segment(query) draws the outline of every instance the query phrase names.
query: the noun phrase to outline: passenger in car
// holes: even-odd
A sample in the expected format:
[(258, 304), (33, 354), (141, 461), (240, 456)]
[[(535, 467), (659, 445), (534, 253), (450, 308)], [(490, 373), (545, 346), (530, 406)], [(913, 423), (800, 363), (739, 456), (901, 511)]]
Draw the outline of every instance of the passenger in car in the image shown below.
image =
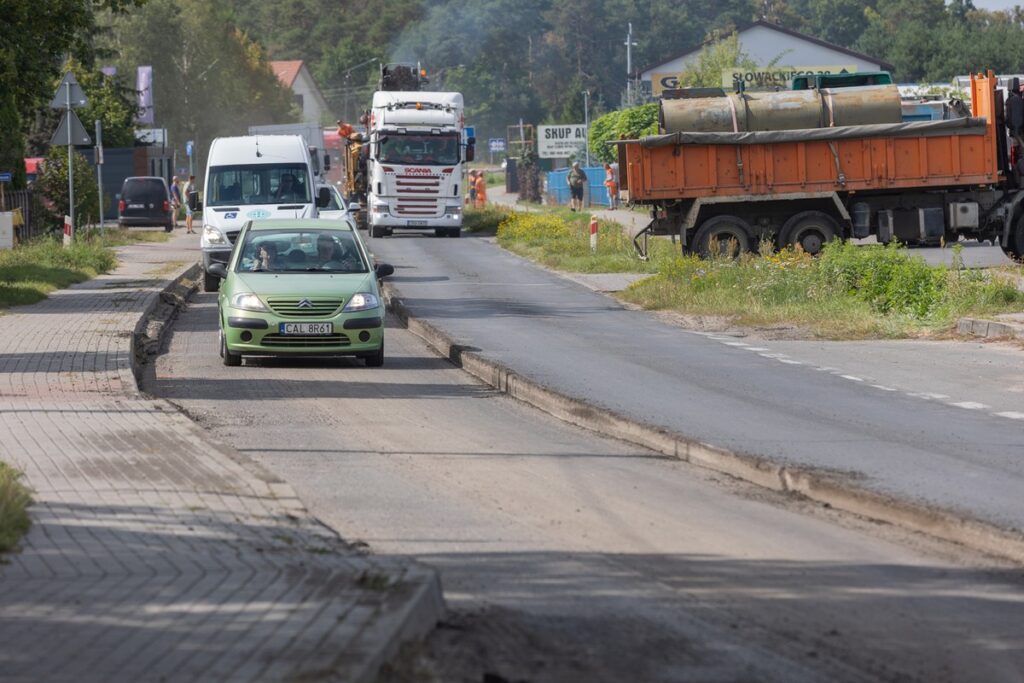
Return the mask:
[(278, 258), (276, 246), (271, 242), (263, 242), (256, 247), (256, 257), (252, 267), (252, 271), (273, 271), (278, 269)]

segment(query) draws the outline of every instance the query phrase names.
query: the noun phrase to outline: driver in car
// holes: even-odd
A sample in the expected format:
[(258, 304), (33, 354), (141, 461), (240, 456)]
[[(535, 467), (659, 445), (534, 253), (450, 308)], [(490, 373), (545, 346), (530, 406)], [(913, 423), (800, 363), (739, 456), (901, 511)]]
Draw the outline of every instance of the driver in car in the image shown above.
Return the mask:
[(325, 234), (320, 234), (317, 239), (317, 262), (316, 269), (346, 271), (357, 269), (359, 265), (358, 258), (350, 251), (329, 235)]

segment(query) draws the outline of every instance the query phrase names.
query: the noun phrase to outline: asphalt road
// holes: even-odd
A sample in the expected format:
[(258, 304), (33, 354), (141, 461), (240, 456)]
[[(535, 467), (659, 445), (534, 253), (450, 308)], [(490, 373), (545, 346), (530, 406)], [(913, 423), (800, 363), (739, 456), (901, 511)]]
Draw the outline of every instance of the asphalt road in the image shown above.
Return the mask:
[[(687, 332), (644, 312), (627, 310), (610, 298), (533, 265), (481, 238), (447, 240), (409, 235), (370, 241), (378, 259), (393, 263), (397, 270), (391, 281), (412, 313), (442, 329), (460, 342), (558, 391), (717, 446), (856, 479), (859, 484), (883, 493), (968, 514), (1009, 529), (1024, 529), (1024, 403), (994, 405), (956, 397), (922, 401), (913, 381), (902, 387), (891, 387), (884, 375), (875, 382), (844, 371), (841, 352), (824, 363), (802, 361), (759, 343)], [(941, 375), (950, 367), (927, 358), (915, 365), (923, 376)], [(1019, 362), (1011, 367), (1018, 378), (1024, 371)]]
[[(801, 502), (776, 496), (719, 475), (566, 425), (487, 388), (429, 352), (420, 340), (402, 329), (388, 328), (386, 367), (373, 370), (353, 361), (259, 361), (225, 369), (217, 357), (214, 295), (205, 294), (184, 312), (145, 386), (178, 404), (213, 434), (288, 480), (314, 513), (344, 536), (380, 554), (410, 554), (440, 568), (450, 615), (420, 651), (409, 654), (383, 681), (481, 681), (484, 673), (528, 681), (1020, 681), (1024, 667), (1020, 625), (1024, 588), (1021, 570), (963, 557), (957, 550)], [(521, 318), (509, 314), (503, 318), (512, 335)]]

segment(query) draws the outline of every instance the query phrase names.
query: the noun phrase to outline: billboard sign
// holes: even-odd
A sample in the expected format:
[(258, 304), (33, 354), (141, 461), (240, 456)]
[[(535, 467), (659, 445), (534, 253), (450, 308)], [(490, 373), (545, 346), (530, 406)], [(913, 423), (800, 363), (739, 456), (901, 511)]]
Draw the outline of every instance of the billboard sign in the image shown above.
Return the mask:
[(537, 127), (537, 150), (539, 158), (567, 158), (583, 151), (587, 143), (587, 126), (583, 124), (568, 124), (564, 125), (542, 125)]
[(729, 90), (738, 88), (737, 84), (742, 82), (745, 89), (755, 89), (779, 87), (784, 88), (788, 87), (790, 81), (797, 76), (810, 75), (827, 75), (845, 73), (850, 73), (858, 71), (857, 65), (846, 65), (778, 66), (749, 69), (740, 68), (726, 69), (722, 71), (722, 87)]
[(489, 151), (493, 153), (502, 153), (506, 151), (506, 142), (504, 138), (490, 138), (488, 142), (489, 147)]

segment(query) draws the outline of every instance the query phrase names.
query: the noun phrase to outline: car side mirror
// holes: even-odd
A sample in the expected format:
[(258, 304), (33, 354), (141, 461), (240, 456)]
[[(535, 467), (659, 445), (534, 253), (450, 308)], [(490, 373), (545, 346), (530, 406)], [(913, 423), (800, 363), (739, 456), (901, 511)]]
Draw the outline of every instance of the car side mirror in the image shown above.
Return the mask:
[(227, 269), (225, 264), (216, 262), (210, 264), (207, 269), (209, 273), (223, 279), (227, 278), (228, 274)]
[(316, 202), (316, 206), (319, 208), (323, 208), (329, 205), (331, 201), (331, 196), (329, 188), (321, 187), (318, 192)]
[(330, 155), (325, 153), (323, 159), (323, 167), (325, 171), (329, 171), (331, 167)]
[(470, 162), (474, 161), (475, 157), (475, 146), (472, 144), (467, 144), (465, 152), (465, 161)]
[(356, 213), (360, 211), (362, 207), (358, 202), (350, 202), (347, 206), (348, 211), (351, 213)]
[(390, 264), (384, 263), (380, 263), (375, 266), (376, 274), (377, 278), (380, 279), (392, 275), (394, 272), (394, 267)]

